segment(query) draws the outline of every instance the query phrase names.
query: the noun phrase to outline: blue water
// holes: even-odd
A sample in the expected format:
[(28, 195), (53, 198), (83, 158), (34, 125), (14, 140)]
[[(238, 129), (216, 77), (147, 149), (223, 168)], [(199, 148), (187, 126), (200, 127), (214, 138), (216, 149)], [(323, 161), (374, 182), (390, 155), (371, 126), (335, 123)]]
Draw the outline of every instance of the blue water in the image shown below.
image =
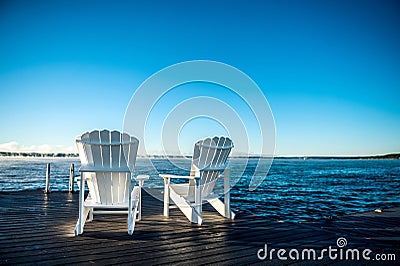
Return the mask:
[[(250, 160), (247, 164), (244, 173), (239, 176), (236, 170), (245, 165), (247, 160), (239, 159), (231, 159), (231, 177), (238, 181), (231, 191), (231, 205), (233, 209), (269, 217), (275, 220), (292, 221), (305, 221), (315, 219), (323, 219), (353, 213), (377, 209), (382, 209), (400, 205), (400, 160), (314, 160), (276, 159), (263, 183), (253, 193), (248, 190), (249, 183), (255, 169), (256, 161)], [(51, 191), (68, 190), (69, 169), (70, 164), (74, 163), (77, 170), (80, 165), (79, 160), (62, 158), (4, 158), (0, 159), (0, 191), (43, 190), (45, 185), (46, 164), (51, 163)], [(153, 187), (162, 187), (162, 181), (158, 176), (157, 172), (149, 171), (150, 167), (144, 160), (138, 159), (136, 169), (137, 174), (150, 174), (153, 181), (147, 184)], [(189, 174), (177, 168), (166, 160), (159, 159), (152, 161), (155, 166), (163, 172), (178, 174)], [(181, 162), (186, 165), (191, 162)]]

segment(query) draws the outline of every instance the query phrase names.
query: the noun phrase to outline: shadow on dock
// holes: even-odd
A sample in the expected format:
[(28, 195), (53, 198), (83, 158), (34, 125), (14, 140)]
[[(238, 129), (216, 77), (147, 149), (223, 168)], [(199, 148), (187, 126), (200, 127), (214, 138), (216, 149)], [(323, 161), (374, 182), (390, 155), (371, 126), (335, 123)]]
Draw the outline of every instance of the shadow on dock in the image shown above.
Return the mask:
[[(87, 222), (83, 236), (74, 237), (73, 232), (78, 216), (78, 193), (54, 192), (47, 195), (40, 191), (35, 192), (22, 192), (0, 193), (0, 264), (119, 264), (152, 265), (158, 264), (181, 265), (221, 264), (226, 265), (261, 264), (276, 265), (297, 263), (304, 264), (343, 264), (361, 265), (378, 263), (374, 256), (378, 254), (395, 254), (395, 260), (385, 260), (385, 265), (391, 264), (398, 265), (400, 258), (399, 252), (400, 244), (400, 208), (385, 210), (381, 213), (374, 212), (345, 216), (329, 222), (283, 223), (251, 215), (242, 211), (237, 212), (237, 218), (233, 221), (221, 217), (208, 206), (204, 207), (204, 224), (200, 226), (189, 223), (179, 209), (172, 209), (170, 218), (162, 217), (162, 203), (143, 192), (143, 213), (142, 220), (136, 224), (135, 231), (131, 237), (127, 233), (127, 217), (123, 215), (110, 216), (96, 215), (94, 222)], [(279, 260), (276, 253), (281, 248), (286, 250), (286, 258), (290, 250), (316, 249), (318, 255), (324, 249), (330, 247), (338, 249), (337, 240), (341, 236), (348, 242), (342, 249), (360, 249), (371, 249), (370, 260), (348, 260), (332, 259), (327, 256), (320, 259)], [(268, 255), (272, 248), (276, 249), (272, 259), (268, 257), (264, 260), (258, 259), (257, 252), (268, 244)]]

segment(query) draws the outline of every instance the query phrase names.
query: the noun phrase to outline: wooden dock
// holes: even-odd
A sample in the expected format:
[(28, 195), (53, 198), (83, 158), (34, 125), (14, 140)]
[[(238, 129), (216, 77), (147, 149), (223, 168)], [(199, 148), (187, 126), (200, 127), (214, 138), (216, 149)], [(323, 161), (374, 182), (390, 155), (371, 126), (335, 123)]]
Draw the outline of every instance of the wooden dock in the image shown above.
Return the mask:
[(87, 222), (83, 236), (75, 237), (73, 232), (78, 216), (78, 193), (54, 192), (47, 194), (38, 191), (24, 192), (0, 193), (0, 264), (37, 264), (54, 265), (77, 264), (112, 264), (157, 265), (161, 264), (176, 265), (240, 265), (261, 264), (265, 265), (298, 264), (316, 265), (325, 264), (350, 264), (354, 265), (379, 264), (376, 260), (364, 260), (354, 261), (332, 260), (326, 257), (320, 261), (304, 260), (290, 260), (284, 261), (276, 259), (259, 260), (256, 253), (268, 243), (268, 248), (299, 249), (310, 249), (321, 250), (330, 246), (337, 248), (336, 242), (339, 237), (345, 237), (347, 241), (347, 248), (370, 249), (375, 253), (395, 254), (395, 261), (385, 261), (385, 265), (400, 265), (400, 208), (385, 210), (381, 213), (374, 212), (341, 217), (335, 220), (304, 223), (286, 223), (270, 220), (264, 217), (257, 217), (238, 210), (237, 218), (233, 221), (222, 218), (208, 206), (204, 208), (204, 222), (202, 226), (190, 224), (178, 209), (171, 209), (170, 218), (162, 217), (162, 203), (144, 192), (143, 199), (143, 218), (136, 225), (134, 234), (130, 237), (127, 233), (127, 216), (96, 215), (94, 222)]

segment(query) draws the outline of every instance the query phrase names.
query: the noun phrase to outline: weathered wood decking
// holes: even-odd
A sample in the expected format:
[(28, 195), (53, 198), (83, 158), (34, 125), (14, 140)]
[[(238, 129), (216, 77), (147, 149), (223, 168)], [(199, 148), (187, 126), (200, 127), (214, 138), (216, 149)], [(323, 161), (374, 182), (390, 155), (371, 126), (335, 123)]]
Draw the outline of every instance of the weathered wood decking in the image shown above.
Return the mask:
[[(190, 224), (178, 209), (172, 209), (170, 218), (162, 217), (162, 203), (145, 193), (143, 197), (143, 218), (136, 225), (134, 235), (128, 236), (126, 216), (95, 216), (95, 221), (86, 223), (84, 234), (74, 238), (73, 231), (78, 215), (78, 193), (54, 192), (47, 195), (40, 192), (14, 192), (12, 193), (0, 193), (0, 264), (63, 264), (124, 264), (147, 265), (166, 264), (179, 265), (224, 264), (228, 265), (271, 264), (277, 265), (294, 263), (315, 264), (341, 264), (345, 261), (325, 259), (318, 261), (280, 261), (275, 257), (272, 261), (268, 259), (262, 261), (257, 258), (257, 251), (268, 244), (268, 248), (302, 249), (309, 248), (320, 250), (329, 246), (337, 248), (336, 241), (338, 237), (345, 237), (348, 243), (347, 248), (371, 249), (375, 253), (396, 253), (396, 261), (386, 262), (395, 265), (400, 263), (400, 208), (384, 211), (380, 213), (370, 213), (347, 216), (329, 222), (307, 223), (301, 224), (276, 222), (262, 217), (257, 217), (241, 212), (237, 212), (237, 218), (233, 221), (222, 218), (210, 208), (205, 207), (204, 216), (205, 221), (202, 226)], [(361, 260), (345, 262), (353, 264), (373, 264), (378, 262)]]

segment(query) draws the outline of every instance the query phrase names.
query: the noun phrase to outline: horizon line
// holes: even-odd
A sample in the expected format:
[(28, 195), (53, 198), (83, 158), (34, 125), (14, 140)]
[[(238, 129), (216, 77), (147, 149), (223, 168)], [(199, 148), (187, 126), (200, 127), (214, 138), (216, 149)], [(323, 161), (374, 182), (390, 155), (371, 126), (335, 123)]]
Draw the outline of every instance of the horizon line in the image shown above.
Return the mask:
[[(267, 158), (288, 159), (292, 158), (303, 159), (324, 158), (328, 159), (333, 158), (346, 158), (350, 159), (355, 158), (396, 158), (400, 159), (400, 152), (395, 152), (393, 153), (378, 154), (362, 155), (283, 155), (269, 156), (253, 154), (231, 155), (230, 158)], [(0, 151), (0, 157), (63, 157), (79, 157), (79, 154), (74, 152), (39, 152), (7, 151)], [(142, 155), (138, 154), (137, 157), (140, 158), (150, 157), (151, 158), (169, 158), (167, 157), (176, 158), (189, 158), (193, 156), (188, 154), (189, 155), (167, 154), (169, 155), (158, 154)]]

